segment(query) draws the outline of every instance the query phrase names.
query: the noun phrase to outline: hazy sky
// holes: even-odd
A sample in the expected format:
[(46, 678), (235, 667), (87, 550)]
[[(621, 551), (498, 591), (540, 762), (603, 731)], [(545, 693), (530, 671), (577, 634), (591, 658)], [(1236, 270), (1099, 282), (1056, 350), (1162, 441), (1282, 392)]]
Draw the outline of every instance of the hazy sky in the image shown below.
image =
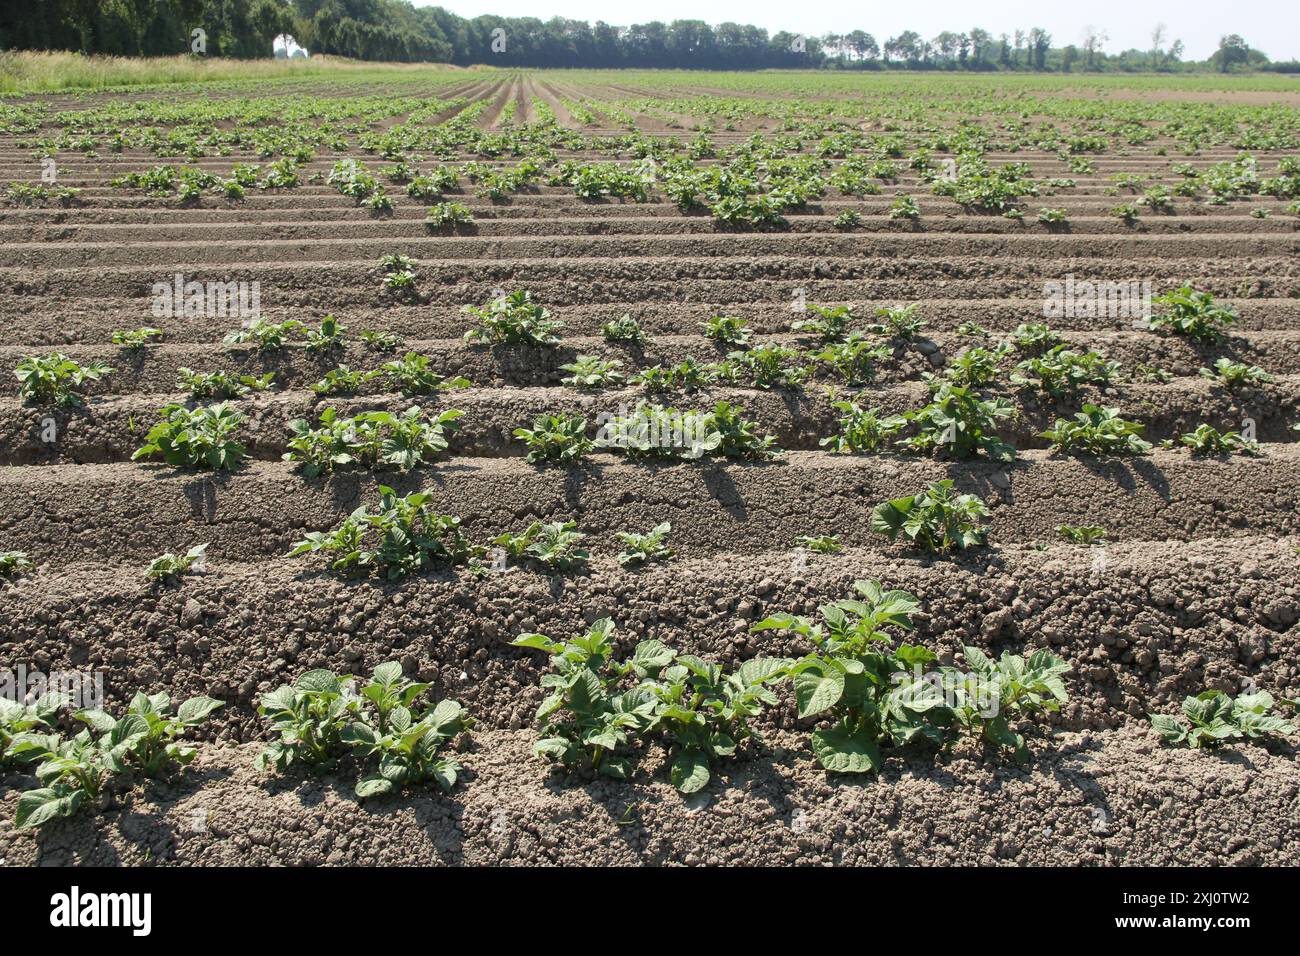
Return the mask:
[(645, 4), (614, 4), (601, 0), (414, 0), (417, 6), (439, 5), (467, 18), (485, 14), (547, 18), (557, 16), (590, 21), (602, 20), (620, 26), (655, 20), (700, 19), (713, 24), (729, 21), (813, 35), (863, 29), (881, 42), (910, 28), (928, 39), (945, 29), (960, 32), (978, 26), (996, 34), (1039, 26), (1052, 33), (1054, 47), (1079, 42), (1085, 27), (1090, 24), (1106, 31), (1110, 38), (1104, 49), (1111, 53), (1130, 48), (1149, 49), (1152, 28), (1163, 21), (1170, 40), (1182, 38), (1188, 59), (1206, 59), (1217, 47), (1220, 35), (1239, 32), (1250, 45), (1281, 61), (1300, 57), (1300, 2), (1293, 0), (1083, 0), (1040, 2), (996, 0), (975, 5), (967, 0), (936, 0), (893, 6), (820, 1), (798, 4), (768, 0), (715, 0), (707, 5), (691, 0), (659, 0)]

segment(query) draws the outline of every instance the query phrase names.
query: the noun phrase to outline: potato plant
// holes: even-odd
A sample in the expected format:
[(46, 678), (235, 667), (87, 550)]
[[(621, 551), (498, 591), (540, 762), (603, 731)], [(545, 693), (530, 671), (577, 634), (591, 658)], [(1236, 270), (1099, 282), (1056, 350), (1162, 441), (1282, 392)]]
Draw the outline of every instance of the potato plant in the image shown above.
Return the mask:
[(471, 546), (460, 531), (460, 518), (434, 512), (429, 504), (430, 494), (422, 492), (399, 496), (392, 488), (380, 485), (381, 501), (373, 513), (364, 505), (354, 511), (335, 529), (329, 532), (310, 532), (288, 552), (290, 557), (311, 553), (322, 553), (332, 557), (331, 570), (358, 577), (377, 574), (389, 580), (395, 580), (442, 565), (457, 564), (481, 555), (482, 549)]
[(450, 378), (445, 377), (431, 368), (431, 356), (408, 351), (402, 358), (388, 362), (381, 366), (379, 373), (392, 385), (398, 388), (402, 395), (407, 398), (433, 394), (450, 389), (469, 387), (471, 383), (465, 378), (458, 376)]
[(624, 546), (618, 556), (619, 564), (625, 567), (641, 565), (653, 562), (667, 560), (673, 556), (673, 550), (665, 544), (673, 529), (670, 521), (657, 524), (650, 532), (644, 534), (632, 532), (617, 532), (617, 536)]
[(826, 534), (811, 536), (805, 535), (796, 539), (796, 544), (815, 554), (831, 555), (839, 553), (844, 549), (839, 535)]
[(33, 567), (33, 563), (25, 552), (14, 550), (0, 552), (0, 579), (9, 579), (27, 572)]
[(144, 445), (133, 454), (132, 461), (159, 457), (171, 466), (195, 469), (204, 468), (214, 471), (233, 471), (241, 465), (246, 456), (246, 447), (233, 438), (245, 416), (226, 402), (217, 404), (192, 410), (178, 404), (172, 404), (162, 408), (161, 419), (147, 434)]
[(892, 351), (887, 344), (871, 342), (859, 333), (851, 332), (844, 341), (827, 342), (807, 356), (812, 360), (823, 364), (844, 384), (851, 387), (868, 384), (874, 380), (877, 364), (891, 357)]
[(16, 738), (26, 734), (48, 734), (55, 725), (59, 709), (68, 701), (60, 694), (46, 694), (30, 703), (0, 697), (0, 768), (28, 763), (35, 758), (37, 751), (33, 749), (26, 749), (21, 753), (10, 748)]
[[(671, 783), (682, 793), (697, 792), (707, 785), (718, 762), (735, 756), (739, 743), (753, 734), (748, 723), (768, 706), (776, 706), (780, 702), (771, 685), (785, 680), (790, 661), (778, 658), (752, 658), (728, 674), (719, 664), (691, 655), (671, 652), (653, 640), (640, 644), (632, 660), (634, 669), (656, 701), (648, 733), (658, 731), (668, 749)], [(650, 652), (641, 652), (646, 645), (652, 645)], [(668, 664), (660, 664), (667, 652)]]
[(1152, 298), (1153, 304), (1163, 308), (1162, 312), (1152, 315), (1147, 324), (1153, 331), (1178, 335), (1202, 342), (1213, 343), (1222, 340), (1225, 331), (1236, 324), (1237, 318), (1235, 309), (1217, 305), (1210, 293), (1195, 290), (1188, 284)]
[(1069, 664), (1045, 649), (1037, 651), (1025, 658), (1004, 652), (996, 662), (978, 648), (966, 645), (963, 649), (968, 671), (963, 672), (953, 667), (940, 667), (939, 678), (945, 701), (940, 714), (951, 714), (956, 726), (994, 747), (1012, 749), (1017, 763), (1027, 763), (1030, 755), (1023, 735), (1012, 730), (1012, 722), (1034, 715), (1059, 711), (1060, 704), (1070, 699), (1062, 677), (1071, 669)]
[(590, 390), (619, 387), (625, 382), (625, 376), (619, 371), (624, 363), (617, 360), (606, 360), (590, 355), (577, 355), (574, 362), (562, 365), (561, 370), (571, 374), (561, 379), (564, 385), (577, 389)]
[(1080, 525), (1062, 524), (1055, 527), (1056, 532), (1069, 543), (1090, 546), (1104, 543), (1108, 537), (1108, 533), (1105, 528), (1095, 525)]
[(1228, 456), (1235, 452), (1247, 455), (1259, 454), (1258, 443), (1253, 439), (1244, 437), (1240, 432), (1232, 430), (1220, 431), (1207, 423), (1202, 423), (1195, 429), (1179, 436), (1178, 443), (1190, 449), (1192, 455), (1209, 456)]
[(638, 345), (646, 343), (649, 339), (639, 322), (629, 314), (625, 314), (619, 318), (605, 322), (601, 327), (601, 333), (605, 340), (611, 342), (622, 342)]
[(860, 453), (877, 451), (883, 447), (887, 440), (899, 432), (907, 422), (900, 416), (881, 416), (878, 408), (864, 409), (855, 402), (847, 400), (832, 402), (832, 407), (840, 412), (839, 433), (821, 440), (819, 445), (831, 451), (841, 453)]
[(554, 761), (569, 771), (586, 765), (595, 772), (618, 779), (627, 779), (632, 766), (627, 751), (630, 742), (652, 726), (655, 718), (656, 699), (650, 689), (640, 686), (620, 691), (619, 685), (636, 664), (647, 670), (669, 665), (673, 653), (658, 642), (641, 642), (629, 663), (615, 663), (612, 639), (615, 628), (611, 618), (599, 619), (587, 633), (569, 642), (558, 642), (538, 633), (525, 633), (511, 641), (512, 646), (541, 650), (550, 656), (553, 672), (542, 675), (542, 688), (548, 693), (535, 714), (542, 736), (533, 749), (537, 755)]
[(418, 785), (431, 781), (447, 792), (454, 788), (461, 766), (456, 759), (443, 755), (447, 744), (471, 726), (473, 722), (458, 702), (446, 699), (420, 709), (416, 703), (431, 685), (406, 680), (400, 662), (392, 661), (377, 665), (369, 682), (360, 687), (359, 695), (366, 702), (340, 733), (340, 741), (354, 750), (362, 760), (377, 757), (377, 772), (361, 777), (355, 788), (358, 797), (365, 798), (393, 792), (407, 785)]
[(905, 678), (936, 660), (935, 655), (925, 647), (904, 643), (894, 648), (890, 629), (908, 630), (919, 605), (914, 595), (898, 590), (885, 591), (877, 580), (854, 582), (855, 598), (828, 603), (820, 609), (821, 620), (785, 613), (773, 615), (752, 626), (752, 631), (782, 630), (791, 632), (811, 644), (814, 649), (789, 665), (799, 716), (830, 722), (812, 732), (811, 744), (820, 764), (829, 771), (854, 773), (879, 772), (883, 762), (881, 745), (901, 745), (919, 736), (939, 739), (939, 735), (926, 725), (925, 712), (942, 704), (942, 698), (930, 684)]
[(1258, 366), (1249, 366), (1243, 363), (1235, 362), (1225, 357), (1221, 357), (1214, 362), (1213, 368), (1201, 367), (1198, 372), (1200, 376), (1229, 389), (1273, 383), (1274, 377)]
[(507, 557), (519, 560), (530, 560), (547, 569), (563, 572), (584, 568), (591, 557), (589, 552), (579, 546), (586, 536), (577, 530), (576, 521), (534, 522), (520, 533), (506, 532), (494, 538), (492, 544), (503, 549)]
[(35, 774), (43, 786), (23, 793), (19, 798), (15, 824), (20, 829), (36, 828), (56, 818), (72, 816), (85, 804), (97, 798), (107, 777), (132, 774), (153, 778), (162, 776), (170, 767), (188, 765), (197, 753), (195, 749), (180, 742), (187, 731), (201, 724), (223, 702), (203, 696), (187, 699), (172, 714), (172, 700), (166, 693), (148, 695), (138, 691), (120, 719), (98, 709), (82, 710), (73, 715), (87, 727), (70, 740), (60, 739), (57, 735), (28, 732), (15, 736), (9, 749), (24, 760), (36, 763)]
[(525, 460), (530, 464), (555, 463), (566, 464), (576, 462), (587, 456), (593, 450), (594, 442), (587, 435), (587, 419), (576, 416), (544, 414), (535, 418), (531, 428), (516, 428), (513, 432), (514, 437), (524, 442), (528, 449)]
[(297, 765), (304, 765), (317, 770), (329, 769), (334, 765), (343, 749), (342, 734), (360, 710), (362, 699), (348, 689), (353, 677), (319, 669), (303, 673), (294, 681), (262, 696), (257, 709), (277, 738), (263, 747), (255, 761), (257, 769), (265, 771), (273, 768), (282, 773)]
[(1152, 445), (1140, 437), (1143, 426), (1120, 417), (1118, 409), (1100, 407), (1085, 403), (1081, 411), (1075, 414), (1073, 419), (1057, 419), (1053, 427), (1040, 434), (1051, 442), (1053, 448), (1072, 454), (1095, 456), (1114, 455), (1141, 455), (1149, 451)]
[(288, 423), (292, 434), (283, 460), (297, 464), (307, 478), (353, 466), (375, 471), (390, 469), (406, 471), (428, 464), (449, 448), (449, 436), (456, 431), (463, 413), (455, 409), (446, 409), (430, 419), (420, 406), (416, 405), (399, 414), (383, 411), (366, 412), (352, 417), (341, 417), (332, 407), (322, 410), (315, 428), (305, 419), (294, 419)]
[(931, 483), (923, 492), (880, 503), (872, 512), (871, 529), (893, 540), (901, 536), (915, 546), (929, 552), (938, 553), (966, 549), (984, 544), (987, 531), (980, 522), (990, 514), (984, 501), (974, 494), (954, 494), (951, 478)]
[(261, 351), (273, 353), (282, 350), (289, 342), (294, 333), (306, 334), (306, 326), (300, 321), (291, 319), (276, 324), (260, 317), (239, 328), (226, 334), (223, 340), (226, 345), (253, 344)]
[(564, 324), (552, 319), (548, 310), (532, 301), (531, 293), (523, 290), (517, 290), (493, 300), (483, 307), (466, 306), (463, 311), (479, 319), (480, 326), (465, 332), (465, 341), (476, 344), (520, 344), (538, 346), (553, 346), (559, 343), (559, 333)]
[(164, 584), (178, 584), (181, 577), (203, 567), (208, 543), (202, 543), (191, 547), (183, 556), (169, 552), (152, 559), (144, 574), (147, 580)]
[(132, 330), (119, 330), (112, 333), (111, 340), (113, 344), (129, 351), (140, 351), (147, 345), (160, 341), (164, 335), (162, 330), (150, 327), (144, 327)]
[(955, 385), (947, 381), (937, 380), (931, 384), (935, 391), (930, 403), (922, 408), (904, 413), (900, 417), (903, 423), (912, 427), (913, 432), (910, 436), (896, 440), (895, 444), (904, 450), (929, 454), (940, 454), (952, 460), (966, 460), (981, 454), (995, 461), (1012, 461), (1016, 456), (1015, 448), (997, 437), (998, 421), (1011, 419), (1017, 414), (1009, 402), (997, 398), (987, 399), (971, 388)]
[(240, 375), (219, 371), (207, 373), (197, 373), (187, 367), (179, 367), (178, 372), (179, 378), (176, 388), (187, 390), (191, 400), (215, 399), (224, 401), (229, 399), (240, 398), (253, 391), (265, 391), (272, 385), (275, 373), (270, 372), (260, 376)]
[(719, 315), (711, 318), (701, 324), (705, 337), (721, 345), (746, 345), (749, 341), (753, 330), (741, 319), (736, 317)]
[(87, 383), (97, 381), (115, 370), (101, 362), (95, 361), (83, 366), (62, 353), (56, 352), (45, 356), (33, 356), (22, 359), (15, 370), (20, 396), (26, 403), (42, 405), (79, 406), (83, 404), (81, 392)]
[(1150, 716), (1151, 723), (1164, 743), (1196, 749), (1217, 747), (1233, 740), (1244, 739), (1267, 740), (1271, 738), (1290, 736), (1296, 732), (1296, 727), (1271, 713), (1274, 706), (1273, 696), (1266, 692), (1247, 694), (1234, 698), (1221, 691), (1208, 690), (1184, 699), (1181, 709), (1182, 722), (1175, 716), (1156, 714)]

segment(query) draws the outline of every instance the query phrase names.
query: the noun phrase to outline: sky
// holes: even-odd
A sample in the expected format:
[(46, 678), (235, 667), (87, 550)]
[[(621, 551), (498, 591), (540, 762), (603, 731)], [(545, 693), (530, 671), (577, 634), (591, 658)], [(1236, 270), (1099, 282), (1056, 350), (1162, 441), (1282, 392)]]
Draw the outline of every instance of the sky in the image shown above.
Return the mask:
[(1089, 24), (1108, 33), (1107, 53), (1131, 48), (1150, 49), (1152, 29), (1159, 23), (1167, 24), (1167, 44), (1182, 38), (1187, 59), (1204, 60), (1216, 50), (1221, 35), (1234, 32), (1275, 60), (1300, 59), (1300, 3), (1295, 0), (1095, 0), (1044, 1), (992, 0), (975, 5), (966, 0), (929, 0), (914, 4), (864, 4), (824, 0), (796, 5), (776, 0), (714, 0), (706, 5), (693, 0), (659, 0), (646, 4), (614, 4), (601, 0), (414, 0), (416, 6), (441, 6), (467, 19), (484, 14), (536, 17), (543, 20), (556, 16), (592, 22), (600, 20), (619, 26), (656, 20), (699, 19), (714, 24), (728, 21), (812, 35), (863, 29), (881, 42), (910, 28), (928, 39), (946, 29), (957, 33), (979, 26), (996, 35), (1039, 26), (1052, 34), (1054, 48), (1080, 42)]

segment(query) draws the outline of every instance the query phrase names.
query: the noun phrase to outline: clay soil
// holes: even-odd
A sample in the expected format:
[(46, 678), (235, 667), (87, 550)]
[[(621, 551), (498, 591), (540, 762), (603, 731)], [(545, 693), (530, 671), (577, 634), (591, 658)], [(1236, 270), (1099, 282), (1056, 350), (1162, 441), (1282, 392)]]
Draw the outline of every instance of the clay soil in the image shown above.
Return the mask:
[[(919, 184), (912, 170), (863, 200), (828, 192), (775, 232), (726, 232), (657, 195), (648, 204), (580, 202), (568, 188), (543, 186), (498, 203), (464, 192), (477, 224), (454, 236), (426, 229), (423, 204), (390, 187), (397, 209), (378, 218), (322, 180), (343, 155), (376, 164), (361, 148), (318, 151), (297, 189), (187, 206), (108, 186), (111, 179), (161, 162), (148, 152), (59, 153), (60, 183), (83, 190), (75, 208), (0, 208), (0, 368), (55, 348), (82, 362), (100, 358), (117, 368), (77, 410), (26, 407), (9, 383), (0, 395), (0, 550), (27, 551), (36, 570), (0, 586), (0, 667), (103, 671), (108, 708), (121, 708), (138, 686), (226, 701), (201, 733), (197, 763), (173, 778), (110, 791), (95, 810), (32, 833), (13, 829), (14, 803), (34, 779), (13, 773), (0, 779), (0, 862), (12, 864), (1180, 864), (1300, 864), (1300, 779), (1293, 745), (1233, 744), (1213, 753), (1164, 748), (1146, 718), (1205, 688), (1300, 697), (1300, 448), (1290, 427), (1300, 419), (1300, 231), (1282, 203), (1266, 198), (1119, 223), (1105, 191), (1114, 172), (1167, 173), (1171, 161), (1203, 166), (1235, 157), (1227, 145), (1190, 158), (1156, 155), (1159, 141), (1095, 156), (1096, 172), (1076, 176), (1050, 151), (988, 156), (990, 162), (1028, 161), (1038, 177), (1075, 177), (1077, 185), (1042, 202), (1069, 212), (1069, 231), (963, 212)], [(768, 711), (741, 752), (699, 795), (677, 795), (652, 747), (629, 782), (563, 776), (531, 754), (541, 655), (508, 646), (521, 631), (569, 638), (603, 615), (615, 618), (622, 649), (648, 637), (727, 663), (809, 650), (789, 635), (748, 629), (771, 612), (812, 613), (868, 576), (916, 593), (924, 606), (915, 637), (951, 661), (969, 643), (995, 654), (1048, 648), (1071, 663), (1069, 705), (1027, 729), (1034, 757), (1025, 768), (967, 743), (946, 754), (891, 752), (879, 777), (830, 776), (816, 765), (792, 702)], [(634, 388), (589, 396), (562, 386), (560, 366), (582, 353), (620, 359), (627, 370), (720, 354), (698, 325), (720, 311), (746, 318), (759, 339), (801, 345), (789, 331), (791, 297), (865, 305), (919, 301), (926, 333), (883, 363), (863, 402), (896, 413), (924, 402), (923, 379), (970, 343), (955, 333), (968, 320), (1001, 335), (1040, 316), (1043, 281), (1064, 277), (1151, 280), (1157, 289), (1189, 281), (1238, 309), (1241, 324), (1217, 347), (1159, 337), (1122, 319), (1053, 319), (1067, 341), (1123, 363), (1167, 368), (1170, 382), (1124, 380), (1061, 403), (1000, 386), (1021, 413), (1003, 436), (1022, 450), (1015, 464), (951, 463), (898, 455), (834, 456), (820, 447), (837, 420), (820, 380), (798, 393), (715, 387), (674, 403), (736, 402), (788, 451), (779, 462), (642, 466), (600, 453), (573, 470), (530, 467), (510, 432), (542, 412), (595, 415), (643, 397)], [(325, 407), (402, 409), (411, 402), (377, 387), (347, 399), (321, 399), (307, 387), (337, 363), (364, 370), (388, 360), (353, 343), (326, 361), (296, 349), (272, 357), (221, 343), (231, 320), (150, 316), (150, 287), (180, 271), (189, 279), (260, 281), (264, 315), (392, 332), (474, 387), (426, 402), (466, 411), (448, 459), (406, 476), (305, 478), (283, 461), (289, 421)], [(360, 674), (389, 659), (476, 717), (458, 788), (358, 801), (349, 765), (328, 776), (269, 776), (252, 769), (266, 727), (255, 711), (260, 695), (315, 667)], [(523, 567), (479, 579), (458, 568), (392, 583), (342, 581), (313, 560), (284, 557), (294, 542), (375, 500), (379, 483), (429, 491), (476, 541), (536, 520), (576, 519), (595, 558), (586, 572), (554, 577)], [(240, 401), (251, 462), (231, 476), (212, 477), (129, 460), (160, 406), (179, 399), (178, 368), (276, 374), (277, 389)], [(1207, 422), (1223, 428), (1256, 421), (1259, 456), (1198, 459), (1179, 449), (1100, 463), (1053, 454), (1038, 433), (1083, 400), (1117, 407), (1158, 443)], [(928, 560), (871, 532), (873, 505), (948, 476), (992, 507), (989, 547), (952, 560)], [(539, 122), (541, 102), (563, 123), (597, 136), (626, 131), (599, 107), (633, 94), (529, 79), (463, 81), (439, 93), (489, 101), (475, 123), (494, 130), (513, 101), (516, 121)], [(461, 306), (519, 286), (566, 323), (558, 350), (469, 347)], [(617, 565), (618, 531), (646, 529), (671, 520), (675, 560), (635, 572)], [(210, 541), (208, 570), (172, 588), (149, 585), (141, 574), (151, 557)], [(1220, 355), (1268, 369), (1273, 383), (1228, 393), (1196, 374)], [(385, 295), (374, 263), (395, 250), (418, 260), (419, 288), (405, 299)], [(37, 163), (14, 135), (0, 136), (0, 181), (39, 179)], [(605, 343), (599, 325), (630, 311), (654, 338), (640, 349)], [(109, 344), (112, 331), (160, 324), (167, 339), (133, 356)], [(1113, 541), (1100, 549), (1064, 544), (1054, 529), (1060, 524), (1105, 524)], [(925, 215), (915, 228), (886, 217), (896, 194), (916, 195)], [(812, 556), (794, 547), (798, 536), (839, 533), (844, 553)], [(653, 135), (690, 137), (667, 113), (636, 117)], [(220, 173), (256, 155), (238, 152), (193, 163)], [(850, 207), (863, 215), (858, 231), (836, 232), (831, 220)], [(597, 120), (582, 128), (569, 107), (586, 96)], [(60, 440), (41, 440), (52, 413)]]

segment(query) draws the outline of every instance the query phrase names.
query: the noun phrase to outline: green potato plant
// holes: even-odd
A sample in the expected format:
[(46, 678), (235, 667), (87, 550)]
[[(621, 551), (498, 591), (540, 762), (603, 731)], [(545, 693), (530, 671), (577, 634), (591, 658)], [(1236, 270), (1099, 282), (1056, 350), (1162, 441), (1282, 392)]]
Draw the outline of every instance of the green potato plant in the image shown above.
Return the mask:
[(359, 712), (362, 698), (348, 690), (353, 677), (319, 669), (303, 673), (296, 680), (262, 696), (257, 709), (278, 738), (263, 747), (254, 762), (258, 770), (265, 771), (273, 768), (282, 773), (298, 764), (321, 770), (333, 767), (343, 749), (342, 733)]
[(246, 458), (246, 447), (233, 438), (245, 416), (226, 402), (217, 404), (190, 410), (179, 404), (166, 405), (161, 412), (161, 419), (147, 434), (144, 445), (133, 454), (132, 461), (161, 457), (169, 465), (188, 468), (204, 468), (214, 471), (235, 471)]
[(420, 711), (415, 704), (431, 685), (405, 680), (400, 662), (391, 661), (376, 666), (370, 681), (359, 689), (360, 696), (370, 705), (340, 731), (341, 742), (353, 748), (363, 760), (373, 756), (378, 758), (377, 772), (360, 778), (355, 787), (357, 797), (364, 798), (393, 792), (407, 785), (418, 785), (432, 780), (446, 793), (453, 789), (462, 768), (458, 761), (442, 753), (448, 743), (474, 723), (457, 701), (443, 700)]
[(79, 393), (88, 382), (93, 382), (113, 373), (114, 369), (99, 361), (91, 362), (84, 366), (60, 352), (55, 352), (45, 356), (29, 356), (20, 361), (15, 370), (15, 376), (18, 380), (20, 397), (29, 404), (71, 406), (83, 405), (83, 398)]
[(1268, 692), (1261, 692), (1232, 697), (1220, 691), (1208, 690), (1184, 699), (1181, 709), (1185, 724), (1172, 715), (1150, 714), (1151, 723), (1164, 743), (1196, 749), (1218, 747), (1230, 741), (1244, 738), (1261, 740), (1292, 735), (1297, 731), (1295, 726), (1270, 713), (1274, 706), (1274, 699)]
[(481, 555), (482, 548), (472, 547), (462, 535), (459, 517), (435, 513), (429, 505), (430, 494), (422, 492), (399, 496), (392, 488), (380, 485), (380, 504), (373, 514), (364, 504), (331, 532), (310, 532), (290, 550), (289, 557), (310, 553), (334, 555), (330, 568), (344, 574), (363, 577), (376, 573), (392, 581), (442, 565), (457, 564)]
[(183, 556), (168, 552), (152, 560), (143, 574), (150, 581), (166, 584), (174, 584), (179, 583), (180, 578), (195, 569), (203, 566), (208, 543), (202, 543), (192, 547)]
[(197, 373), (187, 367), (180, 367), (178, 371), (179, 379), (176, 388), (188, 390), (190, 400), (216, 399), (221, 401), (242, 397), (250, 392), (266, 390), (272, 385), (275, 373), (271, 372), (260, 376), (238, 375), (220, 371), (208, 373)]
[(618, 556), (619, 564), (625, 567), (640, 565), (671, 558), (674, 552), (666, 545), (666, 541), (672, 530), (671, 522), (663, 522), (656, 525), (649, 533), (643, 534), (631, 532), (616, 532), (624, 547)]
[(674, 654), (657, 641), (641, 642), (629, 663), (619, 664), (613, 660), (612, 636), (616, 627), (610, 618), (601, 618), (584, 635), (569, 642), (558, 642), (538, 633), (524, 633), (510, 642), (512, 646), (540, 650), (550, 655), (553, 672), (544, 674), (540, 682), (547, 695), (535, 714), (542, 736), (533, 749), (538, 756), (547, 758), (570, 770), (586, 765), (599, 774), (626, 780), (631, 769), (627, 746), (654, 724), (657, 700), (650, 689), (642, 686), (620, 691), (619, 684), (637, 665), (647, 672), (670, 665)]
[(915, 546), (931, 553), (943, 553), (955, 550), (963, 550), (984, 544), (987, 531), (979, 522), (989, 514), (986, 504), (977, 495), (953, 493), (953, 480), (945, 479), (931, 484), (922, 492), (880, 503), (872, 512), (871, 529), (893, 540), (901, 535)]
[(518, 290), (492, 300), (483, 307), (466, 306), (462, 311), (479, 319), (480, 326), (465, 332), (465, 341), (474, 344), (520, 344), (538, 346), (554, 346), (560, 342), (558, 334), (564, 324), (551, 318), (548, 310), (532, 301), (531, 292)]
[(940, 735), (925, 722), (925, 713), (943, 702), (933, 685), (907, 677), (937, 659), (927, 648), (904, 643), (893, 649), (890, 629), (908, 630), (919, 605), (914, 595), (898, 590), (885, 591), (877, 580), (854, 582), (856, 597), (821, 606), (820, 620), (784, 613), (770, 616), (751, 627), (754, 632), (773, 630), (788, 631), (811, 643), (814, 650), (788, 664), (800, 717), (826, 719), (830, 725), (813, 730), (810, 742), (820, 764), (829, 771), (855, 773), (878, 772), (882, 765), (881, 744), (900, 745), (919, 737), (941, 740)]
[(587, 456), (593, 450), (594, 444), (587, 434), (587, 419), (576, 416), (570, 416), (545, 414), (536, 417), (531, 428), (516, 428), (513, 432), (514, 437), (524, 442), (528, 448), (526, 460), (529, 464), (540, 464), (550, 462), (565, 464), (576, 462)]

